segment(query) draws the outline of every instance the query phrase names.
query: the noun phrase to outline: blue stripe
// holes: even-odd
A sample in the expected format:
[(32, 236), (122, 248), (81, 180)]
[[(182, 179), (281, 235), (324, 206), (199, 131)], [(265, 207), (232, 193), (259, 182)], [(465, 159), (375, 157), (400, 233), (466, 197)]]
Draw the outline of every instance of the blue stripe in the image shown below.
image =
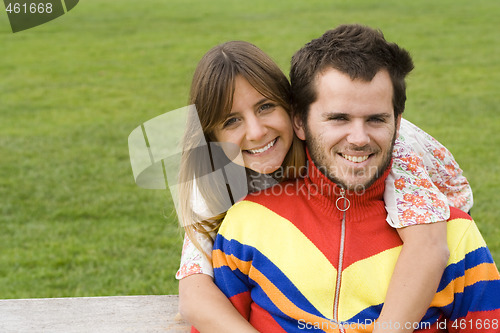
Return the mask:
[(436, 307), (432, 307), (428, 309), (426, 313), (423, 317), (420, 323), (421, 323), (421, 328), (423, 323), (428, 323), (432, 325), (438, 321), (442, 314), (442, 309)]
[[(353, 317), (346, 321), (341, 323), (344, 325), (368, 325), (373, 323), (379, 316), (381, 312), (384, 303), (372, 306), (360, 312)], [(422, 319), (419, 324), (419, 329), (423, 329), (433, 325), (437, 323), (442, 314), (442, 309), (434, 307), (428, 309), (426, 313)], [(378, 323), (381, 325), (383, 323)]]
[(243, 275), (243, 279), (241, 279), (242, 273), (240, 272), (232, 272), (228, 266), (222, 266), (222, 267), (214, 269), (214, 278), (218, 287), (225, 295), (228, 298), (232, 297), (241, 293), (249, 290), (248, 285), (244, 282), (245, 277)]
[(446, 286), (454, 280), (459, 277), (464, 276), (464, 272), (468, 269), (475, 267), (480, 264), (485, 263), (494, 263), (493, 259), (489, 250), (485, 247), (482, 247), (466, 254), (464, 259), (456, 263), (449, 265), (445, 270), (437, 291), (439, 292), (446, 288)]
[[(301, 332), (305, 330), (308, 332), (325, 332), (320, 328), (315, 328), (315, 323), (308, 323), (303, 320), (301, 321), (297, 319), (289, 317), (288, 315), (284, 314), (260, 288), (254, 288), (252, 291), (252, 299), (259, 300), (257, 303), (260, 306), (271, 315), (278, 325), (282, 327), (286, 332)], [(325, 330), (330, 327), (324, 326)]]
[[(494, 280), (492, 281), (479, 281), (472, 285), (465, 288), (463, 293), (456, 293), (454, 299), (453, 310), (449, 316), (452, 321), (466, 316), (470, 312), (490, 311), (493, 310), (500, 309), (500, 280)], [(452, 309), (448, 307), (448, 312)]]
[[(373, 323), (379, 316), (381, 312), (382, 308), (384, 304), (376, 305), (369, 307), (355, 315), (355, 316), (344, 322), (341, 324), (348, 325), (349, 323), (353, 324), (364, 325)], [(440, 308), (433, 307), (428, 309), (426, 313), (420, 322), (419, 327), (422, 329), (431, 326), (436, 323), (439, 319), (442, 313)]]
[[(258, 270), (286, 296), (294, 304), (298, 306), (305, 312), (324, 318), (321, 314), (297, 288), (279, 268), (258, 250), (254, 247), (242, 244), (235, 240), (227, 240), (220, 234), (215, 238), (214, 249), (220, 250), (224, 248), (226, 256), (232, 255), (243, 261), (251, 261), (253, 266)], [(253, 280), (238, 270), (232, 271), (226, 266), (214, 269), (215, 282), (228, 298), (244, 291), (251, 290), (252, 300), (265, 310), (269, 312), (274, 319), (287, 331), (292, 330), (296, 330), (300, 323), (297, 319), (291, 318), (283, 313), (277, 306), (271, 296), (266, 294), (262, 288)]]

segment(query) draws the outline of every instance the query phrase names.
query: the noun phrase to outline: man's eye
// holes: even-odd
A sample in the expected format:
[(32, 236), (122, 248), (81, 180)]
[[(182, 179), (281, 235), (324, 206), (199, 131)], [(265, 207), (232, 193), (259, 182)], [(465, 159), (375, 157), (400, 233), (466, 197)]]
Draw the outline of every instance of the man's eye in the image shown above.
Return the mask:
[(334, 115), (336, 116), (332, 116), (328, 117), (328, 120), (337, 121), (346, 121), (347, 119), (347, 117), (342, 115)]
[(380, 117), (372, 117), (374, 118), (370, 118), (369, 121), (375, 123), (384, 123), (385, 121), (385, 119)]

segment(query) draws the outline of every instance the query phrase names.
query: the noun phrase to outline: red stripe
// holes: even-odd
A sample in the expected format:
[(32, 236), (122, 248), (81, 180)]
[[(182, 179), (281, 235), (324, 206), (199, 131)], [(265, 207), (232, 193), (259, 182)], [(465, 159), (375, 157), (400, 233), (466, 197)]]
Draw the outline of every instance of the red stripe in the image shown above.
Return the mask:
[(233, 305), (243, 317), (247, 320), (249, 320), (251, 308), (250, 308), (252, 301), (250, 293), (250, 291), (246, 291), (246, 292), (241, 293), (234, 296), (230, 297), (230, 301), (231, 301)]
[(250, 322), (254, 328), (261, 332), (285, 333), (287, 332), (274, 320), (270, 313), (263, 309), (258, 305), (256, 303), (252, 303), (252, 310), (251, 315)]
[(464, 333), (496, 333), (500, 332), (500, 309), (494, 309), (496, 310), (486, 311), (469, 312), (466, 318), (461, 318), (454, 321), (448, 321), (448, 331), (451, 333), (457, 332)]
[[(308, 193), (299, 193), (299, 195), (290, 195), (285, 198), (262, 193), (258, 195), (250, 195), (245, 199), (264, 206), (292, 223), (321, 251), (334, 267), (338, 269), (338, 259), (341, 230), (341, 215), (333, 214), (327, 217), (317, 205), (313, 205), (304, 196)], [(361, 259), (369, 257), (388, 249), (401, 245), (401, 241), (395, 229), (389, 226), (386, 220), (386, 213), (374, 209), (369, 217), (361, 221), (352, 221), (348, 214), (346, 221), (346, 243), (344, 263), (344, 268)], [(291, 182), (278, 184), (274, 191), (278, 193)], [(304, 180), (299, 180), (295, 188), (306, 190), (303, 185)], [(383, 201), (374, 200), (375, 206), (383, 205)], [(369, 242), (372, 238), (377, 238), (377, 242)], [(353, 206), (349, 212), (355, 214)]]
[(468, 214), (457, 208), (453, 207), (450, 206), (450, 218), (449, 220), (457, 219), (461, 219), (472, 220), (472, 217)]

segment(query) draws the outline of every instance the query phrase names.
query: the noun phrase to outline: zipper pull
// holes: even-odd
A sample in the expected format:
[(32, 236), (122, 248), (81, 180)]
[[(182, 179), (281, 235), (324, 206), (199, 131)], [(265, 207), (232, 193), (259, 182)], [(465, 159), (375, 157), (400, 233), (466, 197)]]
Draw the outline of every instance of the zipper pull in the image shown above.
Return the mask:
[[(344, 188), (341, 188), (340, 193), (341, 196), (336, 200), (336, 208), (343, 212), (347, 211), (350, 207), (350, 203), (349, 199), (345, 197), (345, 193), (346, 193)], [(343, 199), (343, 208), (342, 209), (340, 204), (342, 203), (342, 202), (338, 202), (342, 199)]]

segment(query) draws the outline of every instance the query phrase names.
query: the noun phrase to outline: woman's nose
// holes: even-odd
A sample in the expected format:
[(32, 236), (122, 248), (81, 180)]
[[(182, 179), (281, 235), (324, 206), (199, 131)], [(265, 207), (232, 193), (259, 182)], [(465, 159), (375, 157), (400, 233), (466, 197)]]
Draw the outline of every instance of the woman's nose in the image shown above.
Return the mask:
[(246, 120), (246, 139), (249, 141), (257, 141), (261, 139), (265, 136), (267, 132), (267, 128), (259, 118), (254, 116)]

